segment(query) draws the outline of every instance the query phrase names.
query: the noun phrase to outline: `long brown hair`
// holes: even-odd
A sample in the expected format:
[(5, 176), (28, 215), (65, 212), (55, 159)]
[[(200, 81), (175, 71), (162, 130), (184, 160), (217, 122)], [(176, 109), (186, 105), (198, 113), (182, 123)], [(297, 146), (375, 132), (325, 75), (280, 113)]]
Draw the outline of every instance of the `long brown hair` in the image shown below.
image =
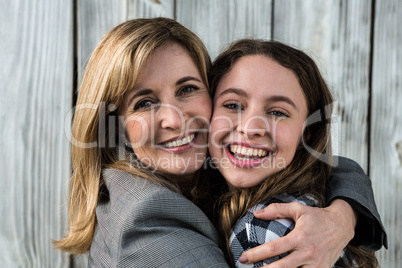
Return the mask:
[(101, 177), (101, 170), (107, 167), (124, 171), (158, 183), (175, 191), (179, 191), (178, 186), (162, 176), (150, 172), (146, 169), (133, 165), (126, 159), (131, 153), (123, 146), (111, 146), (103, 141), (114, 141), (119, 139), (116, 125), (111, 123), (117, 115), (117, 111), (122, 104), (124, 94), (134, 87), (137, 78), (142, 67), (150, 57), (155, 50), (170, 42), (178, 43), (186, 49), (200, 72), (205, 84), (208, 85), (208, 79), (207, 74), (211, 65), (210, 58), (205, 47), (199, 38), (192, 32), (174, 20), (166, 18), (154, 18), (152, 19), (138, 19), (127, 21), (117, 26), (104, 36), (93, 52), (88, 63), (79, 94), (72, 130), (74, 141), (71, 148), (72, 174), (70, 185), (69, 212), (69, 227), (67, 236), (61, 240), (53, 242), (57, 248), (75, 254), (85, 253), (89, 250), (93, 237), (96, 224), (95, 210), (103, 181)]
[[(283, 193), (296, 194), (310, 194), (318, 201), (320, 206), (325, 205), (325, 189), (330, 175), (332, 159), (330, 126), (333, 98), (330, 91), (314, 61), (303, 52), (279, 42), (248, 39), (243, 39), (233, 43), (222, 53), (214, 61), (210, 74), (211, 89), (214, 91), (222, 78), (229, 73), (236, 62), (242, 57), (252, 55), (262, 55), (271, 59), (284, 67), (289, 69), (295, 74), (302, 89), (307, 103), (308, 117), (303, 134), (302, 143), (297, 150), (291, 164), (281, 171), (254, 187), (246, 189), (240, 189), (228, 193), (221, 198), (220, 211), (221, 247), (230, 255), (229, 239), (232, 227), (239, 218), (243, 216), (248, 209), (269, 198)], [(375, 267), (377, 262), (373, 253), (360, 250), (352, 249), (352, 253), (360, 267)]]

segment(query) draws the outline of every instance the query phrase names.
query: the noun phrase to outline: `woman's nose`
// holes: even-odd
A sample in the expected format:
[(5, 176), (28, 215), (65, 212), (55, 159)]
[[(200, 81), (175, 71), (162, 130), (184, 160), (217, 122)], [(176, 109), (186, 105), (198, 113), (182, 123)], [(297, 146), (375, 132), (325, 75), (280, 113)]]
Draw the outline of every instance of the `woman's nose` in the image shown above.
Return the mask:
[(160, 106), (157, 113), (159, 118), (161, 127), (165, 129), (177, 130), (183, 128), (185, 123), (185, 116), (183, 112), (176, 106), (171, 104), (160, 104)]

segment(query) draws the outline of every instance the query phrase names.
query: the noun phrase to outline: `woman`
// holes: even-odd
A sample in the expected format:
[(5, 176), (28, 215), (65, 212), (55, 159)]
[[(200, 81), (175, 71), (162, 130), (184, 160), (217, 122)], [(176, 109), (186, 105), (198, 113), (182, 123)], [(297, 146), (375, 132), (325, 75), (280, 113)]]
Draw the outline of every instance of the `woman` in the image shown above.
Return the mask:
[[(211, 136), (209, 150), (211, 157), (228, 184), (228, 193), (222, 201), (220, 228), (226, 250), (232, 257), (233, 264), (241, 266), (239, 259), (244, 251), (286, 235), (293, 227), (292, 220), (282, 219), (269, 221), (257, 219), (252, 213), (273, 203), (285, 203), (296, 202), (315, 207), (325, 205), (325, 190), (333, 163), (331, 149), (330, 121), (333, 101), (332, 95), (313, 60), (303, 52), (278, 42), (246, 39), (233, 42), (215, 61), (211, 73), (213, 82), (211, 86), (214, 92), (213, 103), (214, 111), (211, 121)], [(344, 250), (335, 267), (379, 267), (374, 253), (354, 247), (349, 247)], [(284, 255), (254, 263), (252, 267), (260, 267), (278, 259)], [(320, 115), (322, 119), (310, 124), (305, 124), (315, 115)]]
[[(202, 211), (188, 199), (199, 201), (210, 198), (208, 185), (199, 173), (207, 153), (207, 130), (211, 109), (207, 74), (211, 64), (207, 51), (197, 36), (174, 20), (162, 18), (130, 20), (117, 26), (104, 37), (92, 54), (85, 73), (78, 100), (73, 126), (73, 136), (77, 141), (71, 148), (73, 171), (71, 186), (69, 213), (69, 230), (66, 238), (56, 242), (57, 248), (76, 254), (89, 252), (90, 266), (155, 267), (160, 266), (225, 267), (224, 257), (217, 245), (217, 235), (214, 227)], [(257, 258), (265, 259), (267, 254), (257, 254)], [(353, 227), (341, 230), (351, 234)]]

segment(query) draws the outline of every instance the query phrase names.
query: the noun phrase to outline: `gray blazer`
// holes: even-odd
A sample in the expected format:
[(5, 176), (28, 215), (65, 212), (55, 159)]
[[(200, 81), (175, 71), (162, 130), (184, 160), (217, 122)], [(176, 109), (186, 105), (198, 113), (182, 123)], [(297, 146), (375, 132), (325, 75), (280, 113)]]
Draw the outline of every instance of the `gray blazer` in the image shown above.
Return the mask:
[[(98, 205), (96, 210), (97, 224), (89, 255), (89, 267), (228, 267), (221, 251), (217, 245), (217, 233), (214, 227), (205, 214), (195, 205), (184, 197), (161, 186), (126, 173), (110, 169), (105, 169), (102, 175), (108, 192), (99, 197)], [(340, 157), (338, 166), (333, 168), (330, 183), (327, 188), (327, 199), (328, 203), (337, 198), (344, 199), (360, 212), (359, 221), (357, 225), (354, 244), (363, 246), (368, 249), (377, 250), (383, 246), (387, 247), (387, 236), (376, 207), (370, 181), (358, 164), (351, 160)]]
[(99, 203), (96, 210), (97, 224), (93, 241), (91, 245), (89, 256), (89, 267), (202, 267), (228, 267), (222, 252), (218, 246), (217, 233), (214, 227), (205, 214), (195, 205), (184, 197), (152, 182), (131, 175), (126, 173), (106, 168), (103, 172), (103, 176), (108, 192), (99, 198)]

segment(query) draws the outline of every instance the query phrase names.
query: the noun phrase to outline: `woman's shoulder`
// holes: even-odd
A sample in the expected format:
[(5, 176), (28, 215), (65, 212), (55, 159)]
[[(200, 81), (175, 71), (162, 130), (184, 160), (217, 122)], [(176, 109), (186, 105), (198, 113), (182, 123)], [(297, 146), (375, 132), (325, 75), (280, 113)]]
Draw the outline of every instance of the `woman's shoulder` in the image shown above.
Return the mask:
[(117, 196), (131, 199), (140, 200), (146, 199), (153, 195), (163, 193), (174, 196), (177, 198), (182, 198), (182, 196), (159, 184), (151, 181), (142, 177), (134, 175), (124, 171), (108, 168), (102, 170), (102, 178), (105, 184), (106, 189), (109, 195)]
[[(112, 169), (104, 169), (102, 174), (105, 185), (102, 190), (99, 200), (98, 207), (102, 211), (113, 211), (119, 213), (122, 218), (130, 217), (134, 216), (139, 218), (154, 217), (160, 218), (164, 216), (181, 218), (184, 213), (191, 218), (198, 218), (198, 221), (202, 220), (209, 222), (208, 218), (205, 215), (195, 204), (179, 193), (173, 191), (159, 184), (144, 178), (123, 171)], [(103, 213), (97, 213), (97, 216), (101, 216)]]

